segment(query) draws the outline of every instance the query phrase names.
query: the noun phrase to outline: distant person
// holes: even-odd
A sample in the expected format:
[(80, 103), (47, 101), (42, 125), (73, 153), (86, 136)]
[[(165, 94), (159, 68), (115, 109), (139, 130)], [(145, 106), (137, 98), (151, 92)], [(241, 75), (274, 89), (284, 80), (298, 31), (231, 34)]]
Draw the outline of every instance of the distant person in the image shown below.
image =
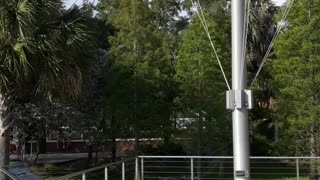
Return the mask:
[(72, 130), (70, 129), (68, 129), (66, 136), (67, 146), (67, 148), (68, 150), (71, 146)]
[(59, 144), (62, 143), (63, 145), (63, 149), (65, 149), (65, 136), (64, 132), (60, 129), (59, 130), (57, 140), (57, 149), (59, 149)]

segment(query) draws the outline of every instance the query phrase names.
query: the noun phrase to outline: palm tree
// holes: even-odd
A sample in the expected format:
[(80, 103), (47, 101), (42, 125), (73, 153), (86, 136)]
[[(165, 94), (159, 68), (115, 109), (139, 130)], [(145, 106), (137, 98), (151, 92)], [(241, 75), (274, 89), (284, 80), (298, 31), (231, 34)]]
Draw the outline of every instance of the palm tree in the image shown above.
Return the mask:
[(274, 18), (277, 9), (274, 5), (270, 0), (249, 0), (248, 17), (248, 23), (249, 21), (248, 30), (248, 34), (247, 45), (248, 55), (252, 66), (251, 69), (252, 73), (257, 71), (262, 60), (266, 52), (276, 30), (276, 23)]
[(14, 123), (13, 111), (15, 98), (21, 95), (28, 96), (32, 94), (43, 95), (65, 95), (73, 97), (80, 93), (84, 70), (88, 64), (88, 50), (91, 49), (91, 35), (88, 22), (89, 18), (85, 14), (85, 10), (74, 6), (64, 11), (61, 0), (11, 0), (9, 1), (0, 1), (0, 124), (0, 167), (8, 165), (9, 159), (8, 153), (9, 141), (9, 127)]
[[(248, 18), (249, 22), (248, 30), (247, 49), (247, 58), (249, 62), (248, 70), (252, 73), (253, 77), (256, 74), (263, 59), (269, 46), (272, 39), (276, 31), (277, 26), (277, 22), (275, 20), (275, 14), (278, 9), (270, 0), (249, 0), (249, 14)], [(271, 75), (267, 71), (263, 71), (259, 76), (259, 81), (257, 82), (258, 88), (256, 89), (257, 99), (259, 103), (260, 108), (256, 108), (252, 114), (254, 120), (267, 118), (267, 119), (271, 120), (269, 111), (272, 110), (274, 103), (274, 96), (272, 88), (270, 82)], [(262, 121), (258, 121), (265, 129), (269, 129)], [(258, 130), (260, 134), (261, 133), (267, 136), (269, 131), (262, 132)], [(263, 121), (269, 123), (273, 121)], [(275, 136), (276, 138), (276, 131)]]

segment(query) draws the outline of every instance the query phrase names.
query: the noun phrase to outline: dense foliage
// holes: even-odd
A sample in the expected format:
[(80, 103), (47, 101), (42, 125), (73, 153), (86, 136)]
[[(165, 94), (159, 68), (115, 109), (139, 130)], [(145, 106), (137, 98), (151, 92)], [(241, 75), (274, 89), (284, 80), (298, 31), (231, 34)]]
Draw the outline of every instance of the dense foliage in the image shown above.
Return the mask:
[[(0, 2), (0, 108), (1, 132), (0, 145), (8, 145), (10, 131), (21, 133), (19, 137), (35, 139), (40, 143), (41, 137), (45, 137), (48, 131), (56, 131), (64, 125), (81, 132), (89, 148), (99, 147), (106, 143), (112, 144), (110, 151), (116, 157), (116, 138), (135, 138), (135, 153), (166, 154), (170, 152), (177, 154), (204, 155), (232, 155), (231, 115), (225, 109), (225, 92), (227, 88), (206, 34), (199, 19), (189, 1), (173, 0), (100, 0), (96, 6), (85, 0), (82, 7), (73, 6), (69, 9), (65, 8), (60, 0), (14, 0)], [(250, 114), (250, 129), (251, 155), (284, 155), (319, 156), (319, 80), (320, 63), (319, 26), (320, 0), (300, 0), (294, 3), (286, 22), (278, 22), (285, 7), (275, 7), (270, 0), (250, 0), (248, 18), (247, 54), (246, 59), (249, 73), (248, 82), (254, 76), (279, 25), (285, 25), (271, 51), (271, 55), (254, 88), (255, 92), (256, 108)], [(226, 72), (227, 80), (231, 81), (231, 24), (230, 4), (222, 0), (203, 1), (201, 4), (211, 38)], [(143, 144), (142, 138), (160, 138), (162, 143), (158, 147)], [(0, 162), (4, 165), (7, 160), (1, 154), (7, 154), (7, 148), (1, 148)]]

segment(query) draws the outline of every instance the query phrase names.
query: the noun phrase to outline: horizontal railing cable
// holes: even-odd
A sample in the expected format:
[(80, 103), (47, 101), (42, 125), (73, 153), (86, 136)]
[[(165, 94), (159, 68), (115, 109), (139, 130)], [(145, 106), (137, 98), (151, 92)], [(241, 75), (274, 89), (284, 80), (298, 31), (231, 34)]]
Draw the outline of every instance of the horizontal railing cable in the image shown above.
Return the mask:
[(110, 163), (103, 165), (95, 167), (81, 171), (77, 172), (64, 176), (56, 178), (53, 179), (56, 180), (63, 180), (73, 177), (77, 176), (81, 176), (83, 174), (90, 173), (88, 172), (96, 171), (101, 169), (105, 169), (103, 168), (117, 165), (121, 165), (124, 162), (130, 161), (136, 159), (134, 158), (131, 158), (121, 161)]
[[(182, 179), (200, 179), (232, 179), (233, 175), (233, 156), (139, 156), (134, 158), (130, 158), (126, 160), (107, 164), (74, 173), (54, 179), (57, 180), (74, 178), (81, 179), (81, 176), (87, 179), (102, 178), (105, 172), (104, 169), (108, 172), (104, 175), (109, 179), (123, 177), (123, 173), (127, 179), (138, 175), (145, 179), (157, 179), (161, 178)], [(252, 180), (257, 179), (261, 180), (266, 179), (272, 179), (282, 177), (292, 178), (298, 176), (303, 177), (309, 174), (310, 170), (310, 164), (314, 161), (320, 160), (320, 157), (289, 157), (267, 156), (255, 156), (250, 158)], [(131, 162), (135, 159), (135, 164)]]

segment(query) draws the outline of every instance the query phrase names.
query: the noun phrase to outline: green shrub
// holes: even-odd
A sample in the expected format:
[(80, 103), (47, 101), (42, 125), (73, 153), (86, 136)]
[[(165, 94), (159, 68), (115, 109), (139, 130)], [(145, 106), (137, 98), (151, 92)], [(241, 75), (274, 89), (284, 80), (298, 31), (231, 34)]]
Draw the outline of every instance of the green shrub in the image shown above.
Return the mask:
[(43, 165), (43, 169), (47, 172), (52, 172), (57, 170), (57, 167), (52, 164), (48, 163), (46, 163)]
[(273, 147), (267, 138), (263, 136), (255, 136), (252, 138), (251, 149), (251, 155), (256, 156), (265, 156), (272, 155), (274, 150)]

